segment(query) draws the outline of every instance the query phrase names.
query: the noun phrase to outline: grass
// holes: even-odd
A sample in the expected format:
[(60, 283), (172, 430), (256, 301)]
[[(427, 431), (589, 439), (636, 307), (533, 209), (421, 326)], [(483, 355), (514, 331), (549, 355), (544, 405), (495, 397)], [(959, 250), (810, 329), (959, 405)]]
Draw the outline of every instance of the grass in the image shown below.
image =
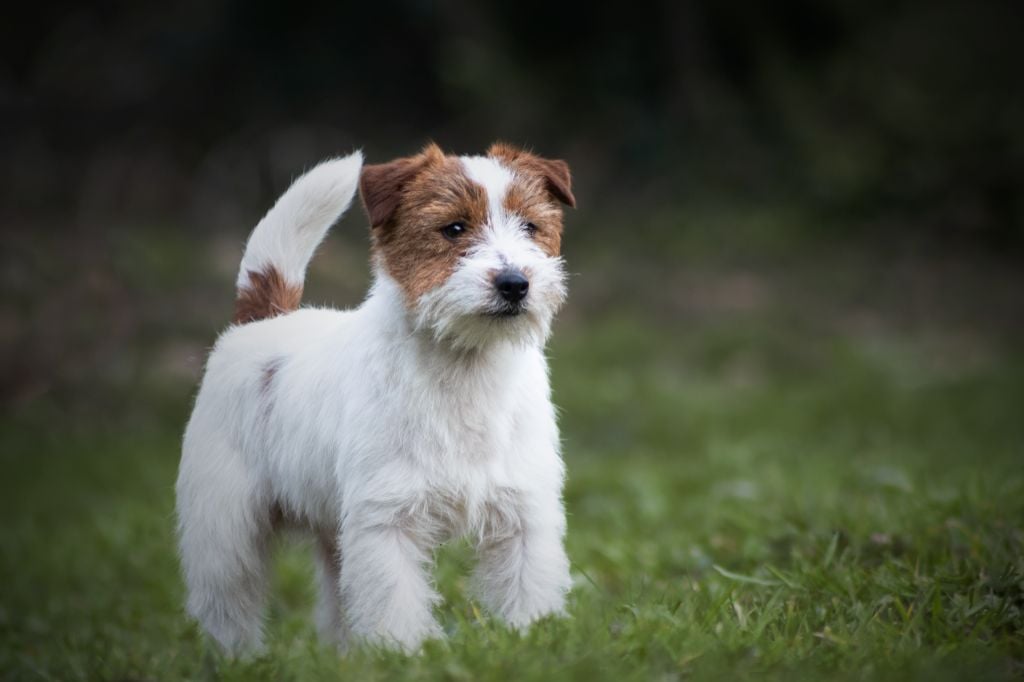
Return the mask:
[(778, 310), (701, 318), (653, 317), (609, 310), (562, 324), (551, 350), (556, 401), (560, 404), (568, 467), (569, 550), (575, 582), (568, 619), (543, 621), (523, 636), (503, 628), (464, 595), (471, 554), (462, 543), (441, 550), (436, 577), (447, 602), (437, 612), (449, 637), (414, 657), (363, 649), (342, 657), (317, 643), (311, 623), (312, 569), (306, 546), (284, 543), (277, 553), (274, 588), (268, 615), (269, 653), (253, 661), (222, 659), (182, 614), (182, 588), (174, 553), (172, 488), (191, 384), (140, 381), (137, 390), (34, 400), (0, 417), (0, 514), (0, 674), (4, 679), (109, 680), (533, 679), (624, 680), (739, 677), (855, 679), (1014, 679), (1024, 675), (1024, 364), (1014, 347), (994, 343), (972, 350), (928, 334), (896, 332), (860, 336)]

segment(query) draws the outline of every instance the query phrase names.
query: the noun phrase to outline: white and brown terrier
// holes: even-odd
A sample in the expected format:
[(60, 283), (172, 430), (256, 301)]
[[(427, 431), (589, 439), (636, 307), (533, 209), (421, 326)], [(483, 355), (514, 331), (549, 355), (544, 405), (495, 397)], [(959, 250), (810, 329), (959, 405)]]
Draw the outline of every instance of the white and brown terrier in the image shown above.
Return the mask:
[[(561, 496), (564, 472), (544, 350), (553, 317), (567, 295), (561, 254), (562, 204), (575, 205), (568, 166), (499, 143), (482, 156), (447, 156), (434, 144), (415, 156), (363, 167), (361, 153), (323, 163), (296, 180), (254, 229), (241, 262), (234, 324), (216, 341), (185, 434), (176, 493), (180, 550), (188, 591), (187, 610), (227, 652), (260, 650), (270, 541), (279, 528), (306, 528), (316, 540), (319, 581), (317, 623), (322, 636), (342, 646), (351, 638), (415, 651), (424, 639), (443, 635), (431, 611), (440, 598), (432, 586), (430, 566), (434, 549), (450, 538), (468, 535), (477, 550), (476, 594), (487, 607), (515, 628), (563, 610), (571, 576), (563, 542), (566, 525)], [(350, 312), (299, 307), (306, 267), (317, 245), (350, 204), (358, 185), (372, 228), (373, 285), (364, 303)]]

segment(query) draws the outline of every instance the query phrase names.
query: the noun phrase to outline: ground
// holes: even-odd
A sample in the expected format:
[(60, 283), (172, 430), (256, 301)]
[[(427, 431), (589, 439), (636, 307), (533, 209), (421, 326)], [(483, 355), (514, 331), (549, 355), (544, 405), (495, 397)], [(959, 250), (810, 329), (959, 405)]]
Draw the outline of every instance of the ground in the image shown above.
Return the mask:
[[(362, 649), (342, 657), (317, 642), (312, 625), (313, 581), (308, 546), (286, 542), (279, 548), (268, 617), (269, 653), (255, 660), (225, 661), (185, 618), (173, 537), (173, 488), (182, 430), (199, 360), (174, 375), (179, 346), (141, 354), (172, 378), (140, 371), (119, 387), (91, 390), (83, 383), (34, 388), (32, 380), (0, 420), (0, 596), (0, 671), (5, 679), (114, 680), (536, 679), (625, 680), (739, 677), (858, 679), (1014, 679), (1024, 675), (1024, 367), (1017, 345), (988, 323), (1000, 309), (996, 269), (930, 265), (922, 275), (913, 259), (874, 267), (870, 250), (829, 256), (801, 254), (799, 274), (784, 257), (727, 261), (703, 252), (692, 261), (674, 259), (694, 246), (683, 241), (643, 267), (595, 282), (587, 276), (630, 252), (583, 257), (577, 291), (550, 348), (555, 398), (560, 407), (567, 464), (568, 547), (575, 582), (567, 618), (543, 621), (521, 636), (493, 620), (465, 595), (471, 553), (460, 543), (440, 551), (436, 576), (447, 602), (437, 611), (448, 637), (413, 657)], [(140, 278), (143, 301), (188, 279), (172, 270), (156, 281), (141, 250), (113, 271)], [(200, 315), (189, 331), (198, 357), (217, 329)], [(993, 283), (985, 311), (970, 293)], [(186, 250), (177, 243), (153, 248), (158, 255)], [(136, 342), (160, 345), (160, 329)], [(950, 271), (973, 288), (946, 284)]]

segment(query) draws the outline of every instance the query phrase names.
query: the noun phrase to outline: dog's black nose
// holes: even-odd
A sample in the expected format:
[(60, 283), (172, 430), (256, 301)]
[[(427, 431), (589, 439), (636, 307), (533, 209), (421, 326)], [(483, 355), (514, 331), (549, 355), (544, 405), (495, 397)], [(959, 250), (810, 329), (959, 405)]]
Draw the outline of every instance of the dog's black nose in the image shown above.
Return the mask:
[(519, 270), (511, 269), (507, 269), (502, 271), (495, 277), (494, 284), (503, 299), (511, 303), (517, 303), (526, 297), (529, 287), (529, 281)]

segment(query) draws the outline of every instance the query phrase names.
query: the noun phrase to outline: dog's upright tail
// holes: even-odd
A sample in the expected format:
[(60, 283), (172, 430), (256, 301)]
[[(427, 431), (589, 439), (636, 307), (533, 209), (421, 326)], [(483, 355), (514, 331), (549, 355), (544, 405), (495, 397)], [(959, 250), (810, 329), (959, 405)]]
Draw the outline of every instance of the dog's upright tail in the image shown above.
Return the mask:
[(242, 259), (237, 281), (237, 296), (233, 323), (242, 324), (275, 316), (298, 309), (301, 298), (306, 268), (315, 250), (330, 228), (349, 207), (358, 185), (363, 158), (360, 151), (347, 156), (325, 161), (295, 180), (257, 225), (250, 236)]

